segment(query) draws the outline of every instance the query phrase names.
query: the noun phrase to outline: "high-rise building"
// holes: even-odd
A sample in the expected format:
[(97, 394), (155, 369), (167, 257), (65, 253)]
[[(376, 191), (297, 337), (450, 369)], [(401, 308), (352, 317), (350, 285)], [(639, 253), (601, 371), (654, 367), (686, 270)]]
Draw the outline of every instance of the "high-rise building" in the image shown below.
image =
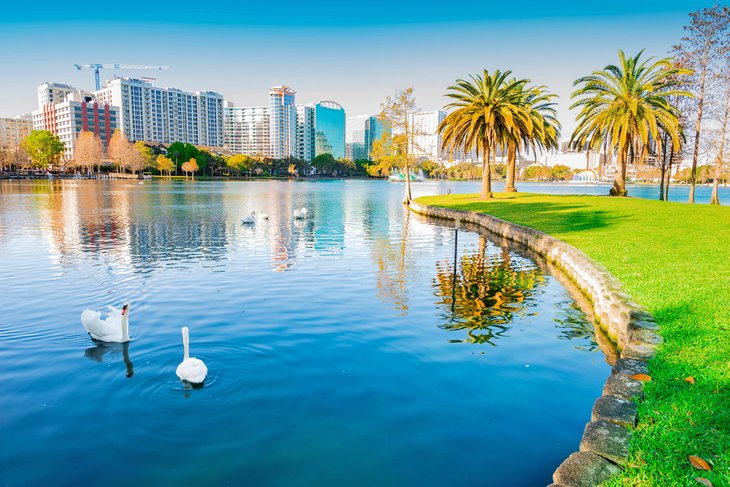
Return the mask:
[(29, 135), (32, 129), (32, 116), (27, 114), (12, 118), (0, 118), (0, 148), (6, 148), (17, 149), (20, 145), (23, 139)]
[(345, 132), (346, 118), (345, 111), (338, 103), (331, 101), (321, 101), (315, 105), (315, 156), (326, 153), (330, 154), (336, 159), (345, 158)]
[(349, 117), (346, 118), (346, 157), (352, 161), (369, 159), (366, 140), (366, 123), (370, 117), (366, 114), (361, 116)]
[(138, 140), (170, 144), (177, 141), (201, 146), (216, 147), (223, 147), (223, 95), (209, 91), (191, 93), (174, 88), (157, 88), (150, 80), (130, 78), (115, 78), (107, 82), (95, 95), (100, 102), (119, 107), (119, 126), (129, 141)]
[(58, 136), (65, 147), (64, 160), (72, 160), (74, 155), (74, 148), (78, 134), (82, 131), (93, 132), (101, 141), (103, 150), (107, 150), (108, 142), (118, 126), (118, 111), (117, 107), (106, 104), (99, 103), (91, 93), (78, 90), (67, 93), (64, 100), (57, 100), (52, 103), (46, 103), (32, 113), (33, 130), (47, 130)]
[(242, 107), (226, 106), (224, 110), (224, 147), (235, 153), (253, 156), (269, 157), (271, 147), (269, 135), (270, 128), (269, 113), (269, 107), (265, 106), (251, 107)]
[(309, 162), (315, 157), (315, 106), (311, 105), (297, 105), (297, 158)]
[(274, 86), (269, 91), (269, 106), (253, 107), (235, 107), (229, 102), (224, 109), (224, 146), (232, 152), (278, 159), (296, 158), (310, 162), (317, 154), (330, 153), (337, 158), (345, 157), (345, 111), (338, 103), (326, 101), (315, 104), (295, 105), (295, 91), (288, 86)]
[(376, 140), (381, 140), (385, 133), (392, 136), (392, 129), (390, 121), (380, 116), (372, 116), (367, 119), (365, 126), (365, 139), (367, 155), (366, 158), (370, 161), (373, 145)]
[(386, 119), (379, 116), (375, 116), (363, 115), (364, 116), (348, 117), (346, 125), (347, 129), (346, 134), (346, 157), (351, 160), (367, 160), (371, 159), (371, 153), (374, 141), (381, 139), (384, 133), (390, 133), (390, 122)]
[(442, 163), (469, 161), (473, 162), (477, 161), (476, 151), (471, 151), (468, 153), (458, 149), (446, 151), (442, 149), (442, 137), (438, 129), (439, 124), (443, 121), (446, 116), (446, 112), (442, 110), (435, 111), (419, 112), (410, 115), (410, 119), (411, 129), (414, 135), (410, 145), (411, 154), (418, 159), (427, 160)]
[(270, 139), (270, 157), (277, 159), (284, 159), (296, 156), (297, 122), (297, 113), (295, 103), (295, 90), (283, 85), (272, 87), (269, 91), (269, 113), (270, 131), (269, 135)]
[(74, 91), (78, 90), (70, 85), (52, 82), (47, 82), (40, 85), (37, 90), (38, 104), (39, 109), (45, 105), (59, 103), (65, 101), (67, 95)]

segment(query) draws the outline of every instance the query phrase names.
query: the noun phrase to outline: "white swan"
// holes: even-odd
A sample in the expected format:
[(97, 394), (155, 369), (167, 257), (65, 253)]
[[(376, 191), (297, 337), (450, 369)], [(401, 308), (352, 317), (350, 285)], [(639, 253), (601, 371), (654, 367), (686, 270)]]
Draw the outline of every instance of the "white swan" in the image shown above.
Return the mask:
[(259, 211), (257, 215), (257, 218), (261, 220), (268, 220), (269, 218), (268, 214), (264, 213), (262, 209), (259, 209)]
[(124, 343), (130, 340), (128, 332), (128, 320), (130, 309), (130, 305), (126, 302), (121, 310), (113, 307), (109, 306), (110, 310), (105, 320), (101, 318), (101, 312), (92, 310), (84, 310), (81, 315), (81, 322), (85, 329), (93, 339), (105, 342), (116, 343)]
[(241, 220), (243, 224), (255, 224), (256, 222), (256, 216), (255, 212), (252, 211), (249, 215), (244, 216)]
[(188, 327), (182, 327), (182, 333), (184, 349), (184, 360), (177, 366), (176, 373), (179, 378), (184, 381), (194, 385), (202, 384), (206, 378), (207, 372), (207, 368), (203, 361), (189, 356), (189, 332)]
[(306, 207), (302, 207), (301, 209), (295, 209), (293, 213), (295, 219), (303, 219), (307, 218), (308, 214), (308, 211)]

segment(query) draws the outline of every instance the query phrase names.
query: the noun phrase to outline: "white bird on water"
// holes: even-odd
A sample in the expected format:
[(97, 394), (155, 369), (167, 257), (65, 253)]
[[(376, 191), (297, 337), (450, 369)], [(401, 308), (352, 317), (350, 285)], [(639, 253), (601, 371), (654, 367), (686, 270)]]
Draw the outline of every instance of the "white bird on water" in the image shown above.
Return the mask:
[(257, 216), (258, 219), (263, 220), (268, 220), (269, 218), (268, 214), (264, 213), (262, 209), (259, 209)]
[(241, 220), (243, 224), (255, 224), (256, 222), (256, 216), (255, 212), (252, 211), (249, 215), (244, 216)]
[(114, 343), (124, 343), (130, 341), (128, 330), (128, 320), (130, 309), (130, 305), (126, 302), (120, 310), (109, 305), (110, 310), (105, 319), (101, 319), (101, 312), (93, 310), (84, 310), (81, 315), (81, 322), (85, 329), (93, 339), (105, 342)]
[(295, 209), (293, 213), (295, 219), (303, 219), (307, 218), (308, 214), (308, 211), (306, 207), (302, 207), (301, 209)]
[(184, 359), (178, 366), (176, 370), (176, 374), (180, 379), (193, 385), (199, 385), (203, 383), (207, 375), (207, 368), (205, 364), (202, 360), (189, 356), (189, 332), (188, 327), (182, 327), (182, 332), (184, 351)]

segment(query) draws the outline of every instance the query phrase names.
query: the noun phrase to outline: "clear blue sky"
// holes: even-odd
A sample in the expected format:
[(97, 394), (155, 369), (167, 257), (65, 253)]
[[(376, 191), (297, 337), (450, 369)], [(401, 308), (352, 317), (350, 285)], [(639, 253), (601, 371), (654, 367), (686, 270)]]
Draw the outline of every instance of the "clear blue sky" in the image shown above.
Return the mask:
[(0, 77), (0, 116), (11, 116), (36, 109), (35, 87), (44, 81), (66, 82), (90, 90), (93, 86), (93, 72), (75, 70), (73, 63), (169, 64), (168, 72), (118, 71), (119, 75), (156, 77), (159, 85), (194, 91), (208, 89), (217, 91), (238, 105), (265, 104), (268, 86), (285, 83), (297, 90), (297, 103), (331, 99), (343, 104), (349, 115), (376, 113), (383, 98), (396, 89), (413, 85), (420, 108), (435, 109), (444, 106), (444, 89), (456, 79), (484, 69), (510, 69), (517, 75), (548, 86), (561, 96), (560, 115), (566, 132), (574, 127), (573, 116), (567, 109), (573, 79), (613, 61), (619, 48), (631, 53), (645, 48), (650, 55), (663, 56), (680, 37), (689, 11), (711, 5), (711, 0), (617, 1), (609, 2), (558, 1), (482, 2), (455, 3), (426, 1), (411, 4), (380, 0), (357, 2), (231, 2), (108, 2), (68, 5), (42, 0), (33, 2), (32, 8), (20, 1), (6, 4), (0, 17), (0, 59), (4, 76)]

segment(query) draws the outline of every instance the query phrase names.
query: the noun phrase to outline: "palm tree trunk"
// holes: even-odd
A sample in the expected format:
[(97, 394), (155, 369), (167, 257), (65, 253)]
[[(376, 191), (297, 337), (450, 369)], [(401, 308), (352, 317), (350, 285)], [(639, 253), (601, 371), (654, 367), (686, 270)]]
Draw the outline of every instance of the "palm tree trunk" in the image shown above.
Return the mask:
[(506, 178), (506, 182), (504, 190), (506, 192), (516, 192), (515, 184), (516, 162), (516, 144), (509, 143), (507, 149), (507, 157)]
[(626, 160), (628, 147), (619, 149), (617, 160), (617, 166), (613, 186), (609, 193), (612, 196), (625, 196), (628, 194), (626, 188)]
[(481, 199), (493, 198), (493, 195), (491, 185), (491, 165), (490, 161), (491, 153), (491, 148), (489, 143), (484, 139), (483, 146), (484, 144), (483, 155), (482, 180)]
[(668, 196), (671, 179), (672, 171), (672, 167), (674, 159), (675, 152), (673, 144), (670, 149), (670, 154), (668, 164), (667, 176), (666, 181), (664, 196), (664, 201), (669, 201)]
[(727, 131), (728, 119), (730, 116), (730, 97), (727, 97), (725, 101), (725, 107), (721, 133), (720, 138), (720, 146), (718, 151), (712, 190), (711, 200), (710, 205), (720, 205), (719, 194), (719, 181), (721, 173), (721, 169), (724, 161), (724, 148)]

